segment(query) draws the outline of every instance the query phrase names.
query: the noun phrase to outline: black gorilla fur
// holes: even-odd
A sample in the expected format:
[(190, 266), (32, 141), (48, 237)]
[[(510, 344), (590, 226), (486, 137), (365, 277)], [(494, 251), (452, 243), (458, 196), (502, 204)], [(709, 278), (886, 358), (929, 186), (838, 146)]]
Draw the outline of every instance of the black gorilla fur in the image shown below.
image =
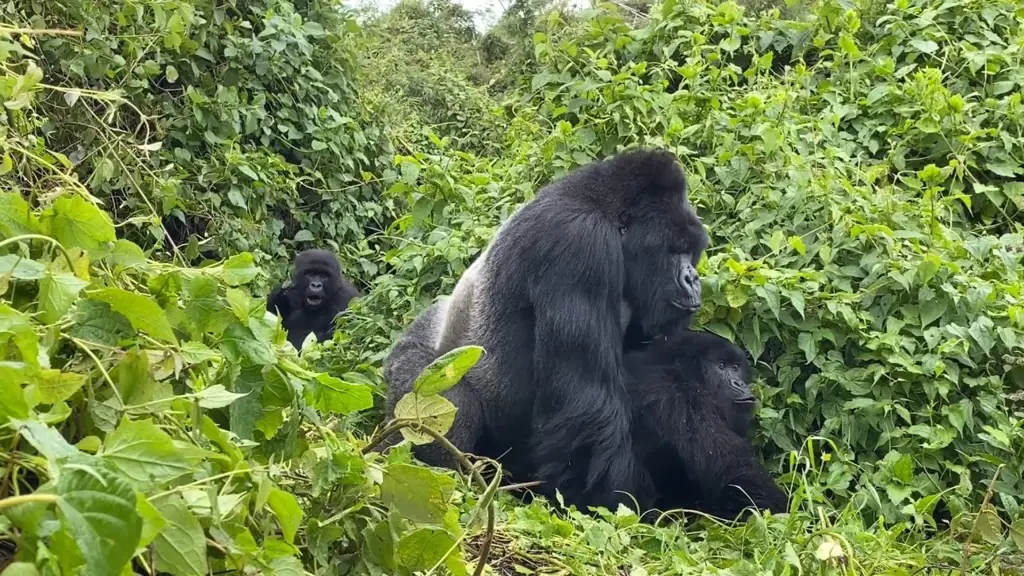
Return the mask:
[(298, 349), (310, 331), (314, 333), (318, 341), (328, 340), (333, 337), (335, 317), (348, 306), (351, 299), (359, 295), (358, 290), (342, 275), (340, 262), (334, 254), (326, 250), (313, 249), (304, 251), (297, 255), (293, 262), (293, 269), (288, 286), (277, 285), (268, 297), (267, 310), (282, 318), (282, 324), (288, 335), (289, 342)]
[(685, 330), (666, 339), (659, 339), (644, 349), (627, 354), (625, 360), (633, 417), (634, 450), (650, 474), (657, 494), (655, 507), (664, 510), (684, 508), (699, 510), (731, 520), (753, 502), (758, 508), (781, 512), (787, 510), (787, 498), (756, 458), (754, 449), (746, 437), (752, 420), (755, 403), (749, 387), (750, 368), (744, 351), (728, 340), (712, 334)]
[[(624, 308), (628, 310), (629, 324), (645, 337), (666, 333), (678, 325), (686, 325), (700, 305), (700, 280), (694, 268), (707, 244), (707, 235), (688, 202), (685, 176), (671, 152), (638, 150), (584, 166), (545, 187), (502, 226), (472, 274), (468, 316), (454, 344), (477, 344), (487, 352), (463, 381), (443, 394), (461, 409), (447, 437), (460, 449), (491, 457), (501, 457), (506, 470), (545, 482), (539, 491), (551, 497), (558, 486), (568, 503), (590, 503), (611, 507), (631, 500), (616, 491), (647, 494), (647, 475), (637, 461), (632, 446), (629, 403), (623, 370)], [(394, 402), (407, 390), (396, 384), (395, 374), (413, 365), (395, 358), (409, 352), (401, 341), (384, 364)], [(461, 309), (453, 302), (429, 313), (440, 315), (423, 324), (435, 358), (446, 307)], [(410, 385), (416, 374), (405, 377)]]

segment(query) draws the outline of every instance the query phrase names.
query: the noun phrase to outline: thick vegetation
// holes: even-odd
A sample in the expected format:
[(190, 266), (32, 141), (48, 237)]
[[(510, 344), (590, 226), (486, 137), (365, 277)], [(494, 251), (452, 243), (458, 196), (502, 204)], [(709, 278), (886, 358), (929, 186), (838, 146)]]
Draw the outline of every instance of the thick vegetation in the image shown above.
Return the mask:
[[(610, 5), (573, 13), (522, 2), (490, 33), (479, 39), (464, 14), (447, 2), (405, 3), (359, 27), (336, 3), (276, 0), (218, 3), (182, 0), (14, 2), (0, 6), (0, 555), (1, 574), (354, 574), (471, 573), (486, 550), (491, 573), (633, 574), (746, 573), (1018, 573), (1024, 565), (1024, 235), (1023, 9), (1013, 0), (820, 1), (796, 11), (699, 0)], [(744, 524), (644, 525), (626, 509), (587, 516), (546, 501), (523, 505), (488, 485), (418, 465), (403, 448), (375, 455), (381, 421), (381, 358), (400, 331), (435, 295), (447, 293), (502, 220), (545, 182), (593, 159), (634, 143), (666, 147), (678, 153), (691, 177), (692, 197), (713, 241), (699, 269), (707, 287), (698, 325), (735, 340), (753, 355), (761, 407), (755, 442), (792, 497), (791, 514), (752, 518)], [(296, 354), (264, 305), (267, 286), (284, 275), (291, 254), (312, 246), (333, 247), (366, 294), (343, 315), (333, 341)], [(456, 353), (421, 378), (406, 415), (429, 415), (427, 429), (402, 433), (421, 442), (453, 416), (436, 393), (453, 383), (479, 350)]]

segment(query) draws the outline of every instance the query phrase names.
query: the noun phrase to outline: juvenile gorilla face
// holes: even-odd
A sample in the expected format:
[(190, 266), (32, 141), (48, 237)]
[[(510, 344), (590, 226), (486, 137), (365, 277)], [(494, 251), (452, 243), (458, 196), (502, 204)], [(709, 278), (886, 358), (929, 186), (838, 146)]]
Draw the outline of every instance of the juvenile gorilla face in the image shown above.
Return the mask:
[(623, 250), (626, 268), (625, 299), (629, 306), (634, 320), (639, 322), (645, 337), (668, 333), (687, 326), (701, 304), (701, 281), (695, 267), (707, 245), (708, 237), (699, 219), (686, 199), (685, 192), (675, 197), (662, 198), (639, 204), (627, 217), (623, 234)]
[(704, 359), (703, 370), (705, 381), (711, 387), (721, 414), (725, 417), (731, 429), (741, 436), (746, 437), (756, 406), (756, 400), (749, 386), (751, 380), (750, 369), (744, 353), (737, 347), (731, 345), (720, 350), (715, 354)]
[(336, 258), (329, 252), (321, 250), (309, 250), (298, 255), (295, 260), (292, 281), (293, 286), (290, 290), (296, 300), (296, 308), (300, 307), (313, 312), (329, 301), (339, 287), (340, 266)]

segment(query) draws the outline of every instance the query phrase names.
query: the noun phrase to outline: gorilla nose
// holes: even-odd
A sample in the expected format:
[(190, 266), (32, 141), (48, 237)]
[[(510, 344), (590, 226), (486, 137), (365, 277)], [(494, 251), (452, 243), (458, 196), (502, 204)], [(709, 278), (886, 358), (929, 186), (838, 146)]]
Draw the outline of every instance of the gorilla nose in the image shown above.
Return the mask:
[(310, 289), (318, 291), (322, 290), (323, 287), (321, 282), (317, 281), (312, 281), (309, 285)]
[(692, 265), (687, 265), (680, 271), (679, 282), (685, 287), (692, 287), (700, 284), (700, 280), (699, 275), (696, 270)]

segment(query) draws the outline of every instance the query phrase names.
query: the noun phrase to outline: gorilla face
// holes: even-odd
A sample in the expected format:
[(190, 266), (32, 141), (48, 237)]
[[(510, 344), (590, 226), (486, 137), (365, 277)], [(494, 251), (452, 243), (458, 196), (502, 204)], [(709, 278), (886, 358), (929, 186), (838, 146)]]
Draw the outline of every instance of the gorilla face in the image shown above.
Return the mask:
[(325, 285), (329, 286), (329, 276), (318, 271), (309, 271), (302, 278), (306, 282), (305, 297), (305, 306), (310, 309), (314, 309), (318, 308), (323, 304), (325, 297)]
[(633, 321), (637, 322), (645, 338), (668, 333), (687, 326), (701, 304), (701, 280), (695, 268), (708, 242), (707, 234), (686, 198), (686, 193), (684, 188), (681, 193), (667, 199), (663, 197), (651, 202), (640, 202), (625, 218), (623, 236), (623, 252), (626, 268), (624, 297), (631, 310)]
[(718, 349), (703, 360), (702, 369), (704, 380), (713, 392), (718, 408), (727, 421), (730, 428), (742, 437), (746, 436), (753, 418), (756, 405), (756, 400), (749, 386), (751, 377), (749, 365), (741, 349), (731, 344)]
[(340, 267), (334, 255), (323, 251), (309, 250), (296, 257), (292, 279), (293, 288), (289, 289), (302, 301), (297, 303), (296, 309), (300, 307), (308, 311), (317, 311), (328, 302), (339, 288)]

